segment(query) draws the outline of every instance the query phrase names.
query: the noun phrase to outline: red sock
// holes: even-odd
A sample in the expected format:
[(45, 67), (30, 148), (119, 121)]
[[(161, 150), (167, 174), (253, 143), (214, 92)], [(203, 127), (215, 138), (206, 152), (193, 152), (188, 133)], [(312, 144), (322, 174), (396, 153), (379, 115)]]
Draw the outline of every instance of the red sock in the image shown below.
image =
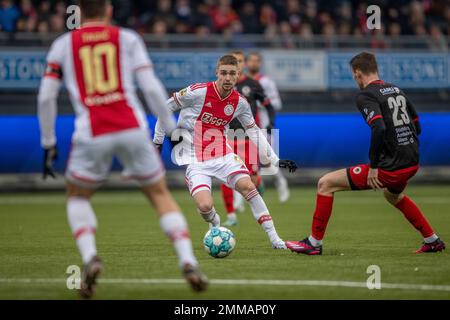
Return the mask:
[(422, 234), (423, 238), (431, 237), (434, 233), (429, 223), (418, 207), (417, 207), (413, 201), (406, 196), (394, 206), (401, 211), (409, 222)]
[(262, 179), (261, 175), (258, 174), (257, 177), (257, 181), (255, 185), (256, 189), (257, 188), (261, 185)]
[(328, 222), (331, 215), (334, 196), (328, 196), (317, 194), (316, 204), (316, 208), (313, 216), (312, 229), (312, 235), (315, 239), (319, 240), (323, 239)]
[(233, 213), (234, 213), (234, 209), (233, 202), (234, 199), (233, 194), (233, 189), (232, 189), (228, 187), (224, 184), (222, 184), (221, 187), (222, 191), (222, 195), (225, 206), (228, 214)]

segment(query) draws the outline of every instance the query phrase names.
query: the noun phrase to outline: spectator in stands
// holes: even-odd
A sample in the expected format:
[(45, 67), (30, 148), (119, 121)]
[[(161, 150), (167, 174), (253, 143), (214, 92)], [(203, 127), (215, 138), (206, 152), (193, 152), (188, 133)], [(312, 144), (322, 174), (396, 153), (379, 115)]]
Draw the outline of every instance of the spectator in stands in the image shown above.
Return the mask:
[(22, 15), (17, 24), (17, 31), (26, 32), (32, 32), (36, 31), (36, 29), (38, 21), (37, 12), (31, 1), (32, 0), (22, 0), (20, 6), (20, 10)]
[(210, 34), (213, 29), (213, 23), (211, 18), (209, 14), (209, 7), (206, 3), (200, 2), (202, 3), (197, 4), (194, 17), (194, 24), (196, 28), (196, 30), (199, 29), (195, 32), (204, 35), (206, 34), (204, 29), (207, 28)]
[[(166, 26), (166, 33), (172, 32), (174, 29), (176, 21), (176, 19), (175, 15), (172, 10), (172, 4), (171, 0), (159, 0), (158, 2), (156, 11), (152, 18), (153, 22), (153, 25), (155, 25), (155, 21), (157, 21), (163, 20)], [(158, 22), (159, 26), (161, 24)]]
[(240, 19), (237, 14), (233, 9), (231, 5), (231, 0), (219, 0), (219, 4), (211, 8), (209, 14), (211, 18), (213, 23), (214, 31), (221, 33), (235, 21)]
[(446, 39), (444, 37), (440, 28), (435, 24), (431, 24), (430, 29), (429, 48), (433, 51), (439, 51), (448, 50), (447, 43)]
[[(298, 33), (300, 30), (301, 25), (302, 21), (302, 16), (300, 8), (300, 4), (299, 0), (287, 0), (286, 3), (286, 12), (287, 20), (289, 24), (291, 32), (294, 33)], [(281, 23), (282, 24), (284, 22), (280, 22), (280, 30), (283, 35)]]
[(16, 31), (16, 24), (20, 17), (20, 12), (18, 8), (14, 5), (13, 1), (9, 0), (1, 0), (0, 5), (0, 30), (4, 32), (12, 33)]
[(261, 28), (258, 17), (257, 16), (256, 7), (254, 3), (250, 1), (246, 1), (242, 6), (240, 12), (240, 20), (242, 23), (243, 28), (243, 32), (249, 34), (253, 34), (260, 33)]
[[(261, 6), (260, 11), (260, 24), (264, 30), (265, 32), (270, 33), (275, 28), (276, 30), (277, 19), (277, 15), (275, 11), (269, 3), (265, 3)], [(265, 29), (270, 28), (270, 31)]]

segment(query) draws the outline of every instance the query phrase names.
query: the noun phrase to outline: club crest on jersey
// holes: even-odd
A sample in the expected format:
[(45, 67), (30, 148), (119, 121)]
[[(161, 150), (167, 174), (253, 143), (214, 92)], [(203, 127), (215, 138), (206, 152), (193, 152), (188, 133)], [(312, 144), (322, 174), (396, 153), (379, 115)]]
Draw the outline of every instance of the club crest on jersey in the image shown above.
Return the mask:
[(224, 111), (225, 115), (230, 116), (233, 114), (234, 110), (234, 108), (232, 104), (227, 104), (224, 109)]
[(356, 174), (360, 174), (362, 170), (361, 167), (356, 167), (354, 168), (353, 169), (353, 173)]
[(251, 90), (249, 86), (246, 86), (242, 87), (242, 91), (241, 89), (242, 93), (246, 96), (249, 96), (251, 92)]
[(179, 96), (184, 96), (186, 94), (187, 90), (186, 88), (183, 89), (179, 91)]

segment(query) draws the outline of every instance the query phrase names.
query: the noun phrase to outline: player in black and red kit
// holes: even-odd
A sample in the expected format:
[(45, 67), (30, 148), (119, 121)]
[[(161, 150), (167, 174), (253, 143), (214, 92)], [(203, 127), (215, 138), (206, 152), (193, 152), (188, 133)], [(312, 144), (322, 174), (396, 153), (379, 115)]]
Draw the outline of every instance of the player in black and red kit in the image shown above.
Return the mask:
[(418, 136), (421, 130), (418, 116), (413, 106), (403, 91), (393, 84), (386, 83), (379, 79), (376, 59), (373, 54), (364, 52), (355, 56), (350, 62), (354, 78), (361, 90), (357, 97), (357, 107), (372, 130), (370, 151), (369, 155), (370, 163), (339, 170), (326, 174), (320, 179), (318, 184), (316, 208), (314, 213), (312, 225), (312, 234), (303, 240), (286, 242), (287, 246), (293, 251), (310, 255), (322, 254), (322, 242), (328, 221), (331, 215), (334, 193), (340, 191), (374, 189), (383, 189), (386, 200), (402, 212), (407, 220), (420, 232), (424, 239), (424, 243), (415, 253), (440, 252), (445, 248), (444, 242), (437, 237), (429, 223), (415, 203), (402, 193), (410, 179), (415, 175), (419, 168), (419, 147)]
[[(258, 115), (258, 108), (257, 101), (267, 108), (269, 118), (269, 124), (266, 128), (269, 132), (273, 127), (275, 114), (274, 109), (269, 100), (266, 96), (262, 87), (259, 82), (247, 76), (243, 72), (245, 61), (245, 54), (241, 51), (235, 51), (231, 53), (238, 61), (238, 68), (241, 73), (237, 82), (235, 88), (241, 95), (245, 97), (249, 104), (256, 122), (259, 126)], [(244, 135), (245, 131), (240, 122), (235, 119), (229, 123), (229, 129), (234, 130), (235, 135), (231, 135), (229, 143), (233, 148), (235, 153), (241, 157), (250, 173), (251, 178), (257, 189), (261, 182), (261, 178), (258, 174), (258, 154), (256, 146)], [(227, 219), (223, 225), (229, 227), (237, 224), (237, 219), (233, 202), (236, 195), (232, 190), (222, 183), (222, 195), (227, 212)], [(239, 132), (243, 134), (235, 134)]]

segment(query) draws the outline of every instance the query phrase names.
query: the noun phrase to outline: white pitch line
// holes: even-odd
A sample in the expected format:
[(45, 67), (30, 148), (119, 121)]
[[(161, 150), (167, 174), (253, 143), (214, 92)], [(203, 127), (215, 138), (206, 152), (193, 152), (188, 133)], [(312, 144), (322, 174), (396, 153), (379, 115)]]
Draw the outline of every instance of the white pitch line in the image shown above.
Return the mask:
[[(243, 285), (247, 286), (251, 285), (260, 286), (308, 286), (313, 287), (317, 286), (336, 287), (367, 288), (366, 282), (340, 281), (312, 280), (274, 280), (256, 279), (252, 280), (246, 279), (211, 279), (209, 283), (219, 285)], [(99, 279), (99, 283), (110, 284), (140, 285), (177, 284), (185, 284), (184, 279), (131, 279), (109, 278)], [(407, 284), (397, 283), (381, 283), (381, 289), (388, 289), (414, 290), (421, 291), (441, 291), (450, 292), (450, 285)], [(67, 280), (63, 278), (0, 278), (0, 283), (9, 284), (64, 284)]]

